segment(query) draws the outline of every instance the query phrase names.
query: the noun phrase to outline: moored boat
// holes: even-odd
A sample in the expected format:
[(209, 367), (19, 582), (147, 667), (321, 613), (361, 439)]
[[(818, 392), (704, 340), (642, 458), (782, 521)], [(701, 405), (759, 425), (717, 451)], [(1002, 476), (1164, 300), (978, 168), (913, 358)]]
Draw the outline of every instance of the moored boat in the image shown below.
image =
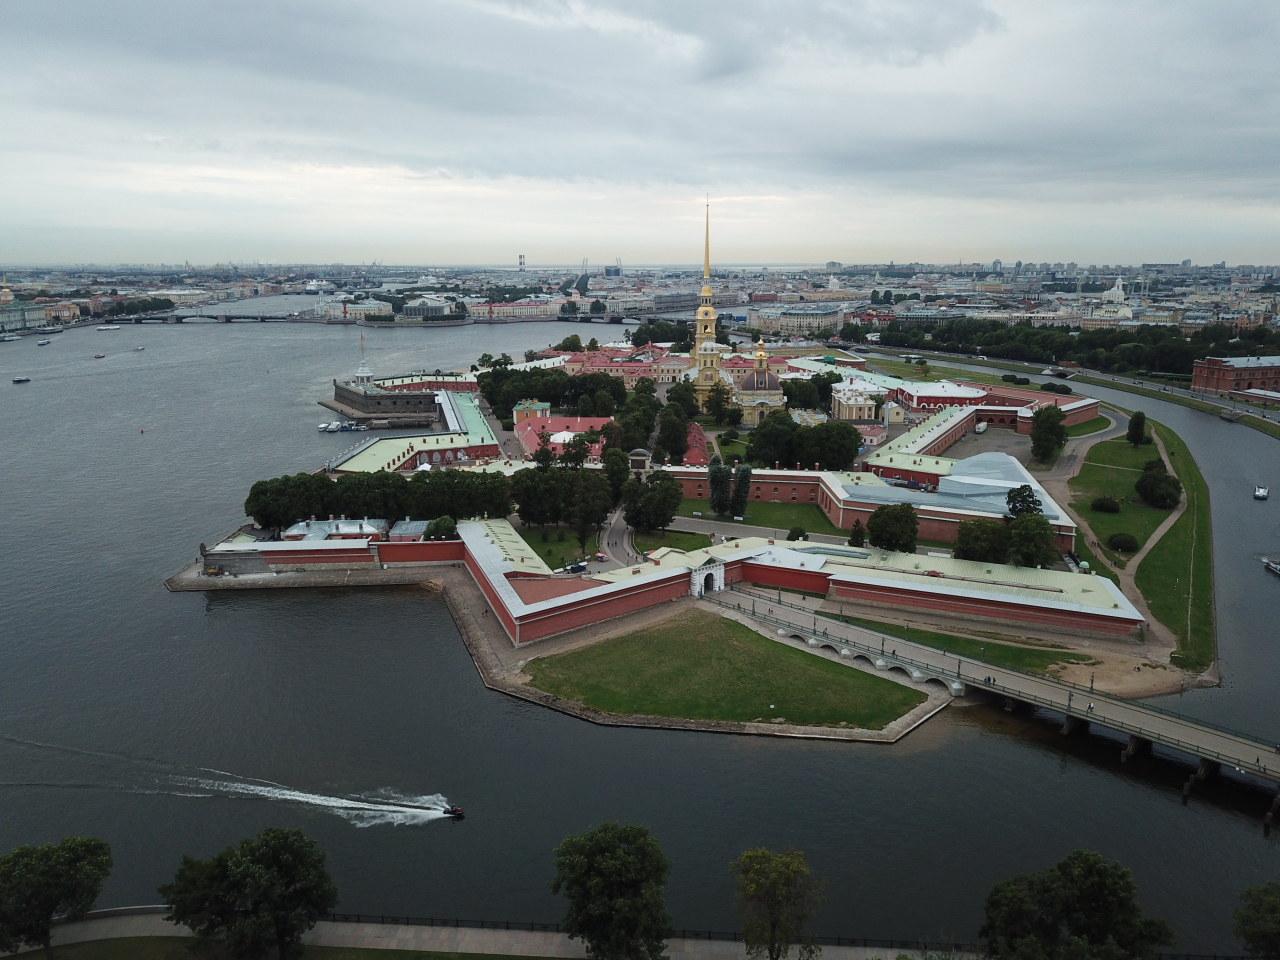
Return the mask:
[(96, 328), (99, 331), (112, 331), (119, 330), (121, 326), (115, 325), (103, 325)]
[(1269, 496), (1269, 488), (1261, 485), (1255, 485), (1253, 496), (1254, 500), (1267, 500)]
[(1280, 562), (1264, 558), (1263, 561), (1265, 568), (1275, 574), (1280, 575)]
[(49, 345), (52, 341), (48, 339), (42, 339), (37, 342), (37, 346), (42, 346)]
[(105, 358), (105, 355), (101, 354), (96, 354), (95, 356), (94, 354), (94, 359), (101, 359)]
[(7, 342), (16, 342), (22, 339), (19, 335), (6, 335), (0, 339), (0, 341)]
[(146, 350), (145, 346), (136, 346), (133, 351), (138, 352)]
[(18, 376), (11, 379), (14, 384), (19, 384), (26, 383), (30, 382), (30, 377), (24, 376)]

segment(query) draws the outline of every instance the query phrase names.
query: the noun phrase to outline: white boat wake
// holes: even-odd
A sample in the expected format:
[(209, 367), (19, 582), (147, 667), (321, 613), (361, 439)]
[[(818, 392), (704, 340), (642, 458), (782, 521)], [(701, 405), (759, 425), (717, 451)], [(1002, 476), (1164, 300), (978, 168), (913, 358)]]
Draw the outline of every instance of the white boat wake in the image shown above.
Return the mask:
[[(24, 766), (24, 757), (43, 769), (29, 771), (37, 775), (0, 783), (0, 788), (22, 788), (92, 790), (198, 798), (219, 798), (287, 803), (336, 815), (359, 827), (382, 825), (417, 826), (448, 817), (449, 802), (442, 794), (410, 795), (388, 788), (348, 795), (332, 795), (301, 790), (270, 781), (250, 778), (223, 771), (112, 752), (92, 751), (4, 736), (0, 741), (18, 753), (0, 765), (15, 773)], [(54, 764), (56, 770), (47, 769), (53, 754), (77, 758), (69, 770), (65, 761)]]

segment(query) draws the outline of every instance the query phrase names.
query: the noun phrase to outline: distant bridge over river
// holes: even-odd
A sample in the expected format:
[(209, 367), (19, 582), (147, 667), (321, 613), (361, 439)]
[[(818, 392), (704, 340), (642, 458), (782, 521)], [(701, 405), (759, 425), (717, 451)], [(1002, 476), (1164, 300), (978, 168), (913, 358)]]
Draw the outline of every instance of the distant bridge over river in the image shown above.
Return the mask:
[[(705, 600), (741, 612), (815, 648), (826, 648), (846, 659), (862, 658), (878, 670), (900, 670), (917, 683), (940, 682), (956, 696), (971, 688), (1006, 697), (1010, 705), (1017, 702), (1046, 708), (1064, 714), (1064, 734), (1096, 724), (1129, 736), (1120, 758), (1125, 761), (1155, 744), (1198, 758), (1199, 767), (1182, 788), (1186, 799), (1196, 784), (1226, 766), (1280, 785), (1280, 743), (1188, 717), (1144, 702), (1122, 698), (1042, 675), (995, 665), (896, 637), (845, 624), (801, 605), (752, 592), (732, 589), (703, 595)], [(1280, 811), (1280, 791), (1265, 818), (1267, 829)]]

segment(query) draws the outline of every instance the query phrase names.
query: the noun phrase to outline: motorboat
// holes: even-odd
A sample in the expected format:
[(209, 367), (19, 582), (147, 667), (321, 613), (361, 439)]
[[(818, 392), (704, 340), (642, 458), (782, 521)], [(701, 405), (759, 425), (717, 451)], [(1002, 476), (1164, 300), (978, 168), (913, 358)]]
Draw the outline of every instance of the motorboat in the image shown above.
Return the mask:
[(339, 432), (341, 428), (341, 423), (335, 421), (328, 424), (325, 431), (331, 433), (335, 432)]
[(138, 352), (146, 350), (145, 346), (136, 346), (133, 351)]
[(0, 339), (0, 341), (7, 342), (19, 342), (22, 338), (17, 335), (6, 335)]
[(42, 339), (37, 342), (37, 346), (42, 346), (49, 345), (52, 341), (49, 339)]
[(1253, 496), (1254, 500), (1267, 500), (1269, 496), (1269, 488), (1261, 485), (1255, 485)]
[(30, 382), (30, 377), (24, 376), (20, 376), (12, 378), (13, 384), (19, 384), (26, 383)]
[(463, 810), (460, 806), (454, 805), (445, 808), (443, 812), (449, 817), (456, 821), (460, 821), (466, 818)]
[(121, 329), (119, 325), (103, 325), (96, 328), (99, 331), (115, 331)]
[(94, 354), (94, 359), (101, 359), (105, 358), (105, 355), (101, 354), (96, 354), (95, 356)]
[(1280, 576), (1280, 562), (1273, 560), (1263, 558), (1263, 562), (1266, 569)]
[(326, 421), (318, 425), (318, 430), (321, 432), (325, 432), (329, 425)]

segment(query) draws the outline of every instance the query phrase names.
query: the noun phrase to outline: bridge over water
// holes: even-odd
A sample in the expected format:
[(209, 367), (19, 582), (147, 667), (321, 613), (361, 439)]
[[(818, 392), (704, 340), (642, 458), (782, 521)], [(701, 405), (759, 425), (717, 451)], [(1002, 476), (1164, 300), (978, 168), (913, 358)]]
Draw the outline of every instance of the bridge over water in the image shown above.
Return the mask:
[[(896, 637), (850, 625), (820, 614), (812, 608), (739, 589), (704, 594), (704, 600), (741, 612), (815, 648), (826, 648), (847, 659), (863, 659), (879, 670), (900, 670), (916, 682), (941, 682), (956, 696), (971, 688), (1062, 713), (1065, 734), (1094, 723), (1130, 737), (1120, 759), (1126, 760), (1156, 744), (1187, 754), (1201, 762), (1197, 771), (1182, 788), (1187, 797), (1195, 783), (1217, 772), (1223, 765), (1280, 785), (1280, 743), (1182, 715), (1155, 705), (1115, 696), (1040, 674), (995, 665)], [(1280, 813), (1280, 792), (1265, 819), (1268, 827)]]

